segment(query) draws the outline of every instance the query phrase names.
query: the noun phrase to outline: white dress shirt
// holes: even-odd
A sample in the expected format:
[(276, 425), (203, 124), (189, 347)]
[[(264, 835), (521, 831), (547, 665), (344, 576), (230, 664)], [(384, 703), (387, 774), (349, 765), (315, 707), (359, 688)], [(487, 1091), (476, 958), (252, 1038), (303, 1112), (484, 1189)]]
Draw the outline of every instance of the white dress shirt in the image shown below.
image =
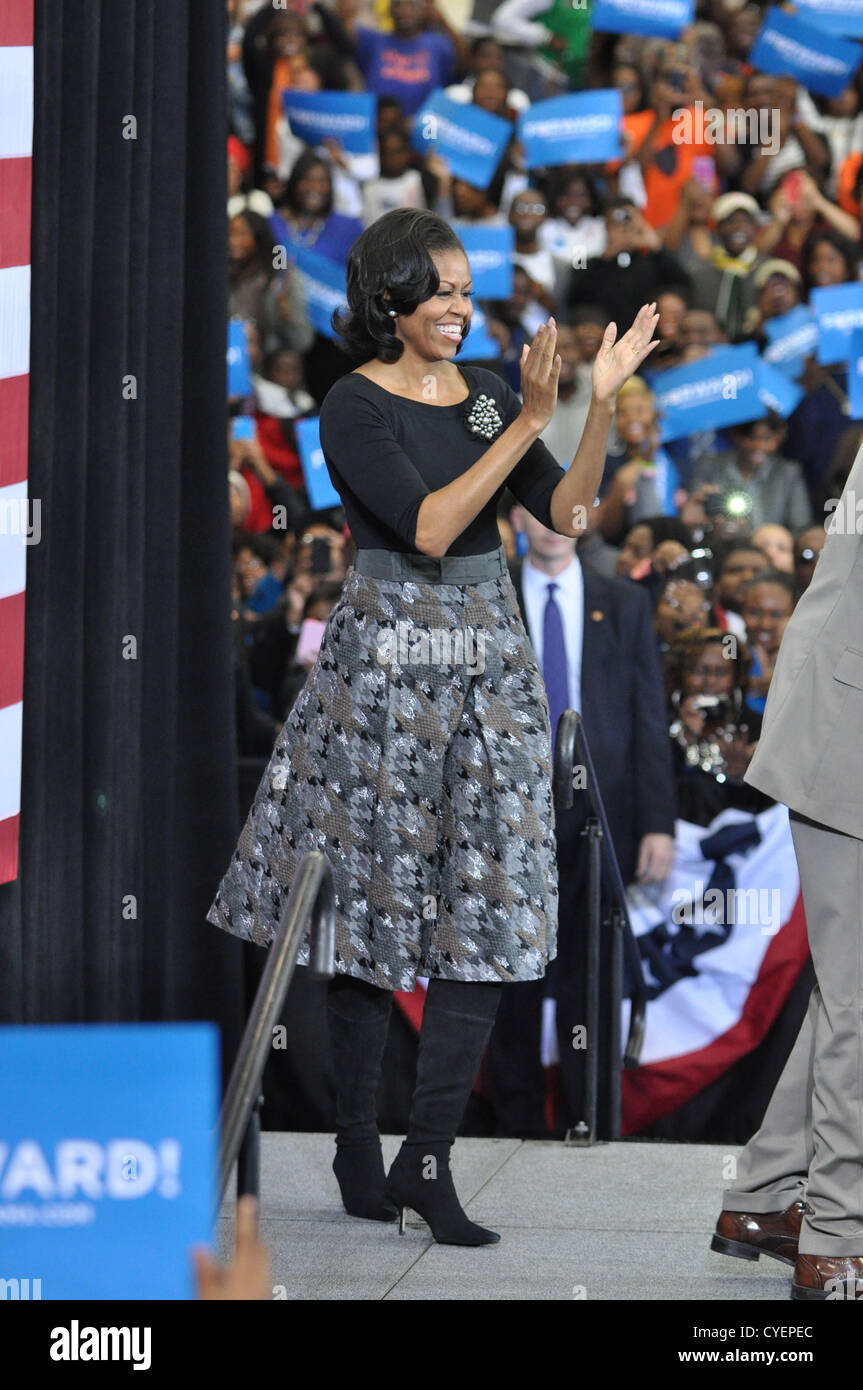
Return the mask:
[(569, 690), (569, 707), (581, 713), (581, 674), (584, 619), (584, 588), (581, 564), (576, 554), (568, 567), (552, 578), (536, 568), (526, 556), (523, 561), (521, 575), (522, 593), (528, 620), (528, 632), (542, 673), (543, 665), (544, 616), (550, 581), (558, 584), (553, 596), (561, 612), (564, 632)]

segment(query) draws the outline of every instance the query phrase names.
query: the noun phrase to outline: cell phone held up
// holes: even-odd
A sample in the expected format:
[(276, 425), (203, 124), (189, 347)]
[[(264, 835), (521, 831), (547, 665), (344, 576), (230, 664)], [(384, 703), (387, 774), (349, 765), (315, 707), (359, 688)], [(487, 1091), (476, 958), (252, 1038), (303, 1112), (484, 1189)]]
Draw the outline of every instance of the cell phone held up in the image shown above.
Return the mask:
[(792, 208), (798, 208), (801, 201), (801, 191), (802, 179), (800, 170), (792, 170), (782, 179), (781, 186), (782, 192)]
[(332, 567), (330, 543), (326, 537), (314, 537), (311, 544), (311, 574), (323, 575), (329, 573)]

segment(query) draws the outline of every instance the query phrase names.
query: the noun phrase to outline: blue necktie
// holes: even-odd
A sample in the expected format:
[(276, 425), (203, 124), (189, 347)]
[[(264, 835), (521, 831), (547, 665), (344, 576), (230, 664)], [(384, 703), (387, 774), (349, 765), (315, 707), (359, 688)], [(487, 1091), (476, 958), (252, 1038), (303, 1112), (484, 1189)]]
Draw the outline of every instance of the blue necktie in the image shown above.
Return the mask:
[(552, 748), (555, 740), (558, 722), (562, 712), (570, 706), (569, 686), (563, 622), (561, 611), (554, 597), (554, 590), (560, 587), (556, 582), (548, 582), (548, 593), (543, 622), (543, 671), (551, 719)]

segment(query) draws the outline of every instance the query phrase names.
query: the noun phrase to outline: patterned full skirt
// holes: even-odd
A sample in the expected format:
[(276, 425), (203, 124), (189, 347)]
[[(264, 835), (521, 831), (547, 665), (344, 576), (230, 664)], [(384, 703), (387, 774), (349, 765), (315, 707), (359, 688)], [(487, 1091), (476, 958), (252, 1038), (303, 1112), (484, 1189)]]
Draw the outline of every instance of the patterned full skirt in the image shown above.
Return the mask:
[[(418, 976), (489, 982), (536, 980), (556, 953), (558, 894), (549, 709), (545, 690), (508, 571), (473, 584), (373, 577), (350, 566), (340, 598), (330, 615), (317, 658), (280, 734), (240, 838), (207, 919), (240, 938), (269, 946), (298, 864), (310, 850), (321, 850), (332, 866), (336, 909), (336, 970), (385, 988), (412, 991)], [(308, 934), (296, 959), (309, 964)]]

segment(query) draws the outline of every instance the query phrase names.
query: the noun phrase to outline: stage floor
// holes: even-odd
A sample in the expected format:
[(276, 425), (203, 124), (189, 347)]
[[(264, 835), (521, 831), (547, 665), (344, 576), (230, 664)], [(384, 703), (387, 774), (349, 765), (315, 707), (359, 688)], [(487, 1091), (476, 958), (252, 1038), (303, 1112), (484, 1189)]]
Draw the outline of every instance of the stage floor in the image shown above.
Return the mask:
[[(289, 1299), (388, 1300), (672, 1300), (739, 1301), (789, 1299), (792, 1269), (768, 1258), (752, 1263), (711, 1253), (709, 1244), (734, 1148), (631, 1141), (580, 1149), (559, 1144), (500, 1139), (460, 1139), (453, 1150), (453, 1172), (459, 1195), (471, 1218), (502, 1233), (500, 1244), (474, 1250), (438, 1245), (421, 1219), (409, 1213), (406, 1233), (400, 1238), (397, 1225), (354, 1220), (344, 1213), (330, 1165), (334, 1151), (333, 1136), (303, 1133), (265, 1133), (262, 1137), (261, 1234), (270, 1251), (276, 1296)], [(227, 1201), (221, 1224), (222, 1254), (231, 1248), (233, 1226)], [(384, 1158), (388, 1163), (400, 1144), (396, 1136), (383, 1136)]]

